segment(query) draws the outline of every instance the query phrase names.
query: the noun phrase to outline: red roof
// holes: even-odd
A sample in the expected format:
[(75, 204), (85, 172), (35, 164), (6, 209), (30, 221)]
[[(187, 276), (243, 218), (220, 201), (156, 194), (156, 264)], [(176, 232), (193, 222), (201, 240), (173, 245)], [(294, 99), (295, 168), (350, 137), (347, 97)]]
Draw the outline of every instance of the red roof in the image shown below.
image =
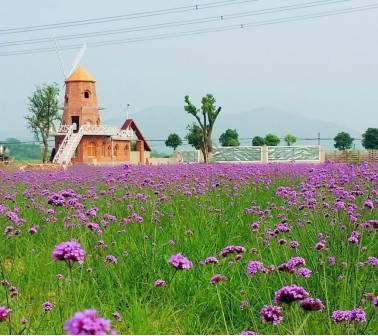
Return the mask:
[(144, 146), (145, 150), (150, 151), (151, 151), (151, 149), (150, 147), (143, 136), (141, 132), (137, 126), (133, 119), (126, 119), (126, 120), (121, 128), (123, 130), (130, 128), (134, 131), (138, 139), (144, 141)]

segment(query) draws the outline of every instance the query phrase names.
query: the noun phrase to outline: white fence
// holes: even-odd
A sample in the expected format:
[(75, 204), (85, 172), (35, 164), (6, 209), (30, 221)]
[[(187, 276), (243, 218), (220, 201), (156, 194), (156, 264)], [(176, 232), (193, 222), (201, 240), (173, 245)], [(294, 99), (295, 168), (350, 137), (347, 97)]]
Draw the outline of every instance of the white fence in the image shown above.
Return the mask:
[[(217, 147), (213, 148), (212, 158), (212, 162), (234, 162), (257, 163), (280, 162), (313, 162), (315, 163), (324, 161), (324, 151), (321, 146), (238, 146), (236, 147)], [(202, 157), (200, 151), (194, 150), (190, 151), (186, 150), (187, 151), (180, 151), (181, 161), (184, 162), (202, 162)]]

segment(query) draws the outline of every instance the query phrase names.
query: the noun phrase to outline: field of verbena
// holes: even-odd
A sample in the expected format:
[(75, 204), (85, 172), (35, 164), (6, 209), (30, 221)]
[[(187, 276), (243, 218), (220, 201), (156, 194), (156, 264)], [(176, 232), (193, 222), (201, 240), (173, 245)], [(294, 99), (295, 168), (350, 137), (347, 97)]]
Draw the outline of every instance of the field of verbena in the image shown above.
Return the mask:
[[(0, 334), (65, 334), (64, 324), (76, 312), (89, 308), (96, 309), (99, 316), (109, 320), (117, 333), (150, 334), (220, 334), (253, 331), (259, 334), (358, 334), (377, 333), (377, 270), (378, 244), (377, 239), (378, 165), (345, 165), (328, 163), (314, 166), (297, 164), (243, 165), (126, 166), (110, 168), (76, 167), (63, 171), (39, 172), (0, 172), (0, 260), (1, 266), (0, 307), (12, 309), (0, 319)], [(275, 302), (275, 292), (285, 286), (294, 284), (303, 287), (311, 298), (319, 298), (323, 306), (319, 311), (304, 311), (298, 299), (291, 303)], [(86, 253), (83, 263), (53, 260), (52, 255), (56, 244), (75, 239)], [(265, 304), (281, 307), (282, 320), (274, 324), (261, 317), (260, 312)], [(192, 262), (192, 267), (185, 270), (175, 268), (168, 260), (179, 252)], [(348, 312), (344, 321), (338, 321), (331, 315), (338, 310), (350, 310), (361, 308), (365, 315), (359, 318)], [(290, 270), (284, 267), (291, 257), (303, 257), (304, 263)], [(242, 247), (242, 251), (224, 256), (219, 255), (229, 245)], [(220, 263), (203, 265), (201, 261), (210, 256), (216, 257)], [(263, 266), (250, 270), (247, 275), (247, 264), (251, 261), (261, 262)], [(156, 279), (164, 279), (163, 285), (155, 284)]]

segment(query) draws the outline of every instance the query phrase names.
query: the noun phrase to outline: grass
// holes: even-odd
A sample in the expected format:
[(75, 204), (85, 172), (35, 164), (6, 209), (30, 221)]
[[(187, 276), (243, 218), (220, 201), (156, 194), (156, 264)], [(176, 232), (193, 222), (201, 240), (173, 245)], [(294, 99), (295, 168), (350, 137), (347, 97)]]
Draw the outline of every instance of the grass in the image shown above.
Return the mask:
[[(365, 263), (363, 267), (356, 267), (359, 261), (365, 262), (368, 256), (377, 256), (378, 246), (375, 232), (359, 229), (349, 219), (345, 211), (331, 211), (336, 197), (327, 186), (317, 188), (314, 195), (318, 202), (314, 209), (297, 210), (301, 200), (299, 184), (326, 170), (328, 181), (333, 175), (339, 187), (350, 191), (358, 183), (365, 194), (352, 201), (358, 208), (358, 223), (378, 217), (376, 210), (365, 210), (362, 205), (364, 197), (371, 194), (376, 182), (368, 181), (369, 168), (343, 165), (318, 167), (312, 173), (307, 166), (296, 168), (292, 165), (244, 167), (217, 165), (212, 167), (183, 165), (175, 167), (88, 168), (81, 167), (63, 172), (30, 172), (0, 173), (0, 201), (9, 211), (19, 207), (18, 216), (24, 220), (18, 227), (0, 213), (1, 231), (10, 224), (22, 234), (0, 238), (0, 260), (2, 277), (18, 288), (19, 294), (16, 298), (9, 298), (7, 287), (0, 287), (0, 304), (12, 308), (11, 320), (0, 322), (0, 333), (37, 334), (62, 334), (64, 323), (74, 312), (88, 308), (95, 308), (100, 315), (112, 321), (112, 327), (121, 334), (237, 334), (244, 330), (254, 330), (260, 334), (344, 334), (375, 333), (378, 328), (376, 311), (368, 300), (361, 304), (364, 293), (377, 293), (377, 269)], [(320, 298), (326, 307), (322, 312), (304, 312), (297, 304), (283, 305), (283, 322), (276, 326), (261, 323), (259, 313), (263, 305), (272, 303), (274, 292), (289, 283), (301, 285), (314, 297)], [(79, 202), (84, 206), (82, 213), (93, 207), (98, 208), (96, 217), (86, 216), (90, 221), (101, 224), (102, 235), (90, 230), (78, 219), (77, 210), (69, 206), (57, 207), (47, 204), (47, 197), (42, 191), (56, 192), (70, 188), (84, 197)], [(260, 260), (265, 266), (282, 264), (294, 255), (304, 257), (313, 274), (308, 280), (298, 275), (275, 271), (269, 274), (258, 274), (250, 278), (246, 274), (246, 265), (249, 260)], [(53, 261), (51, 255), (55, 244), (76, 238), (86, 252), (84, 265), (75, 264), (70, 273), (66, 263)], [(365, 309), (368, 322), (362, 323), (336, 324), (329, 318), (333, 310), (352, 309), (358, 305)], [(240, 260), (228, 265), (233, 257), (221, 258), (218, 265), (201, 265), (200, 261), (208, 256), (217, 256), (226, 245), (241, 245), (247, 249)], [(193, 262), (193, 269), (185, 271), (176, 271), (166, 261), (179, 251)], [(298, 202), (291, 206), (275, 193), (279, 186), (289, 186), (298, 191)], [(268, 240), (265, 229), (272, 228), (281, 221), (283, 215), (292, 229)], [(119, 222), (134, 212), (144, 217), (142, 222), (120, 225)], [(253, 205), (266, 212), (264, 220), (255, 214), (246, 214), (245, 209)], [(325, 250), (319, 251), (313, 249), (321, 232), (327, 241)], [(359, 245), (348, 244), (347, 237), (356, 229), (360, 232)], [(228, 280), (213, 286), (209, 281), (214, 274), (224, 274)], [(104, 214), (112, 214), (118, 219), (104, 226), (101, 221)], [(252, 233), (248, 225), (255, 221), (261, 222), (258, 233)], [(108, 254), (118, 258), (118, 264), (108, 264), (103, 261)], [(51, 312), (44, 312), (41, 304), (49, 300), (53, 305)], [(154, 288), (153, 283), (159, 277), (167, 282), (164, 287)], [(32, 236), (26, 232), (33, 225), (39, 225), (39, 231)], [(331, 254), (337, 261), (335, 266), (327, 265), (327, 258)], [(297, 249), (289, 248), (288, 243), (296, 239), (300, 244)], [(249, 306), (242, 311), (239, 307), (242, 300), (249, 300)], [(111, 316), (116, 310), (122, 315), (122, 321), (117, 321)], [(327, 212), (322, 206), (322, 198), (332, 206)], [(139, 192), (147, 196), (145, 202), (135, 198)], [(100, 239), (107, 245), (104, 249), (95, 248)], [(47, 215), (47, 209), (55, 209), (55, 215)], [(342, 182), (343, 173), (349, 176), (348, 182)], [(251, 247), (257, 248), (258, 254), (248, 252)], [(64, 279), (56, 280), (57, 273), (64, 274)], [(277, 239), (284, 239), (288, 242), (280, 246)], [(19, 323), (23, 317), (29, 319), (27, 324)], [(144, 182), (144, 178), (151, 178), (153, 183)], [(192, 190), (192, 195), (184, 195), (187, 190)], [(359, 170), (363, 176), (355, 176)], [(163, 194), (167, 200), (159, 200)]]

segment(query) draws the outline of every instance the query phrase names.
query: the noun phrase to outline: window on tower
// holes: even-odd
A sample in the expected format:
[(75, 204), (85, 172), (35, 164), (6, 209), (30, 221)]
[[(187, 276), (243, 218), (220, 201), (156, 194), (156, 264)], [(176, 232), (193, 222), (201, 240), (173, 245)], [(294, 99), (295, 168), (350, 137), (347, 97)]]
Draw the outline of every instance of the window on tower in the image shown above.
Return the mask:
[(90, 96), (90, 91), (86, 90), (88, 91), (84, 91), (84, 98), (89, 98)]

